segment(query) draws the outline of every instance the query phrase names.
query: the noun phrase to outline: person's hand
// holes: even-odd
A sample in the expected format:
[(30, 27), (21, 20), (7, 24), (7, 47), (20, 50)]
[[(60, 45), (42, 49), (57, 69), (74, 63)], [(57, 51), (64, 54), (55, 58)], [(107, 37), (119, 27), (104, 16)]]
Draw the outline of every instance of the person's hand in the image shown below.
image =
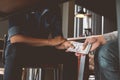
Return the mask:
[[(91, 36), (91, 37), (86, 39), (83, 45), (83, 51), (85, 49), (88, 44), (92, 44), (91, 50), (89, 51), (94, 51), (96, 49), (101, 45), (105, 44), (106, 42), (106, 41), (102, 35), (98, 35), (98, 36), (93, 37), (95, 36)], [(83, 53), (79, 54), (81, 53), (75, 53), (76, 56), (79, 56)]]
[(48, 42), (49, 45), (52, 46), (56, 46), (61, 44), (66, 41), (66, 39), (60, 36), (56, 37), (52, 39), (49, 39)]
[(67, 41), (67, 40), (61, 44), (56, 46), (57, 49), (68, 49), (69, 47), (73, 47), (74, 49), (74, 47), (71, 42), (72, 41)]
[(101, 45), (105, 44), (106, 42), (106, 41), (102, 35), (99, 35), (94, 37), (90, 36), (92, 37), (86, 39), (83, 45), (83, 51), (85, 49), (88, 44), (92, 44), (91, 50), (89, 51), (92, 51), (99, 47)]

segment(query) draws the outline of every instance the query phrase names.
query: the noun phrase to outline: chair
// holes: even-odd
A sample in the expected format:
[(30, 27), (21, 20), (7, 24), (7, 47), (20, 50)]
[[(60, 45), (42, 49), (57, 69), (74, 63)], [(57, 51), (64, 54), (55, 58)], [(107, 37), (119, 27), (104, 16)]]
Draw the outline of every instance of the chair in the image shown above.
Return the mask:
[[(45, 70), (47, 69), (51, 70), (49, 69), (53, 70), (53, 79), (51, 80), (62, 80), (62, 66), (64, 65), (60, 64), (40, 64), (39, 68), (23, 68), (22, 76), (22, 80), (44, 80), (45, 76)], [(4, 51), (6, 47), (6, 45), (7, 37), (9, 36), (5, 35), (4, 36), (4, 46), (2, 56), (2, 61), (4, 65), (5, 61), (4, 63), (5, 60), (5, 52)]]
[[(80, 55), (78, 58), (78, 80), (88, 80), (89, 78), (89, 52), (85, 55)], [(75, 41), (84, 43), (83, 42), (86, 40), (84, 39), (73, 39)], [(72, 38), (71, 39), (72, 41)], [(69, 38), (69, 40), (70, 40), (70, 39)]]
[(47, 77), (46, 72), (47, 70), (47, 73), (49, 69), (51, 71), (52, 70), (53, 75), (50, 75), (53, 77), (48, 76), (47, 80), (48, 80), (48, 77), (50, 79), (51, 77), (51, 80), (62, 80), (61, 76), (60, 78), (61, 74), (60, 76), (61, 72), (60, 74), (61, 66), (63, 65), (60, 64), (56, 65), (58, 64), (53, 65), (49, 64), (48, 63), (46, 67), (46, 64), (41, 64), (41, 67), (39, 68), (23, 68), (23, 71), (22, 80), (46, 80), (46, 75)]
[(88, 59), (88, 54), (86, 55), (82, 55), (78, 57), (78, 80), (88, 80), (89, 76), (89, 64), (88, 66), (89, 62), (88, 61), (89, 57)]

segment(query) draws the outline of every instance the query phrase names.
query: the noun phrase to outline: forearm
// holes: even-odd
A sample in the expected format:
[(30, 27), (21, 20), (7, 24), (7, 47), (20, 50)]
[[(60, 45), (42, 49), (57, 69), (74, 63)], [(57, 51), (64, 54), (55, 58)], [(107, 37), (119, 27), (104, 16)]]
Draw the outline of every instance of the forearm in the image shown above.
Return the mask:
[(10, 40), (11, 43), (25, 43), (32, 46), (52, 46), (52, 44), (50, 44), (50, 39), (44, 39), (34, 38), (26, 36), (20, 35), (15, 35), (11, 37)]
[(118, 38), (118, 32), (116, 31), (114, 31), (109, 33), (103, 34), (103, 36), (107, 42), (108, 41), (113, 40)]
[(50, 46), (48, 39), (44, 39), (34, 38), (26, 36), (20, 35), (15, 35), (11, 37), (10, 40), (11, 43), (25, 43), (32, 46)]

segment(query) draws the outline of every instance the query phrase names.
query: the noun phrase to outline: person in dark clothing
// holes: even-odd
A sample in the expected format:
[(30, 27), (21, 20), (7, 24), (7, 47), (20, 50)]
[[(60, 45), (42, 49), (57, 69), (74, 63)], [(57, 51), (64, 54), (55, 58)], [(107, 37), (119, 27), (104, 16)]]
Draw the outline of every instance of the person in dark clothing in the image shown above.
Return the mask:
[(9, 17), (8, 40), (7, 38), (7, 41), (5, 51), (5, 67), (4, 80), (21, 80), (22, 68), (25, 67), (39, 67), (41, 63), (42, 64), (63, 64), (63, 80), (77, 80), (77, 58), (74, 54), (69, 52), (65, 52), (66, 49), (70, 47), (73, 47), (70, 42), (65, 39), (62, 34), (62, 29), (61, 14), (60, 14), (61, 12), (59, 7), (52, 8), (48, 7), (50, 8), (43, 8), (45, 9), (39, 8), (35, 9), (31, 9), (31, 11), (23, 13), (16, 14), (13, 16)]

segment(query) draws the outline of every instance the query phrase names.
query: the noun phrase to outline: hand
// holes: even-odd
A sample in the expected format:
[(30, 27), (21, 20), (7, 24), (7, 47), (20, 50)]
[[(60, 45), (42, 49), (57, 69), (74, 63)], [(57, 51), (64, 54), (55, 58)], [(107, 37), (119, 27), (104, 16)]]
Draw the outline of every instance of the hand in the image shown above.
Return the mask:
[(106, 41), (102, 35), (98, 35), (100, 36), (97, 36), (89, 38), (86, 39), (83, 45), (83, 49), (85, 49), (88, 43), (92, 44), (91, 50), (89, 51), (92, 51), (99, 47), (101, 45), (105, 44), (106, 42)]
[(59, 49), (68, 49), (69, 47), (73, 47), (74, 49), (74, 47), (71, 42), (72, 41), (67, 41), (66, 39), (66, 41), (61, 44), (62, 45), (57, 45), (56, 48)]
[(49, 39), (48, 42), (49, 45), (52, 46), (56, 46), (61, 44), (66, 41), (66, 39), (60, 36), (56, 37), (52, 39)]

